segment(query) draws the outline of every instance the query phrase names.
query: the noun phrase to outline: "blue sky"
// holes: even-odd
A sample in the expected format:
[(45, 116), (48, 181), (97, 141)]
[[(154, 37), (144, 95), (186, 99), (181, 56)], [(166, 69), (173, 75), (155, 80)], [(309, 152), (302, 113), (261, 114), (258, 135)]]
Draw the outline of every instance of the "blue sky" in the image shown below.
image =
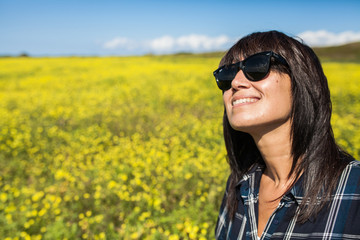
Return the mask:
[(255, 31), (279, 30), (293, 36), (300, 36), (310, 45), (314, 46), (327, 45), (337, 45), (353, 41), (360, 41), (360, 0), (344, 0), (340, 1), (324, 0), (304, 0), (300, 1), (270, 0), (226, 0), (222, 1), (188, 0), (179, 1), (161, 0), (146, 1), (136, 0), (119, 1), (105, 0), (101, 1), (89, 0), (64, 0), (60, 1), (50, 0), (0, 0), (0, 55), (15, 55), (25, 52), (33, 56), (52, 55), (128, 55), (152, 53), (168, 53), (182, 51), (200, 52), (226, 49), (242, 36)]

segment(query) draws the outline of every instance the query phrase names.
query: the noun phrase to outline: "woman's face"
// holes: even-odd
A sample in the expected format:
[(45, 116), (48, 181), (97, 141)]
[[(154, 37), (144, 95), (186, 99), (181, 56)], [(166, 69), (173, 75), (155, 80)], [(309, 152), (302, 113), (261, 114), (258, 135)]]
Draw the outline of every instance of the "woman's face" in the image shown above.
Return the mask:
[(223, 100), (225, 105), (227, 116), (231, 126), (236, 130), (246, 132), (252, 135), (262, 135), (283, 125), (290, 126), (290, 117), (292, 101), (291, 90), (291, 81), (288, 75), (275, 72), (270, 72), (264, 79), (257, 82), (249, 81), (244, 75), (242, 71), (239, 71), (232, 82), (232, 88), (231, 88), (223, 93)]

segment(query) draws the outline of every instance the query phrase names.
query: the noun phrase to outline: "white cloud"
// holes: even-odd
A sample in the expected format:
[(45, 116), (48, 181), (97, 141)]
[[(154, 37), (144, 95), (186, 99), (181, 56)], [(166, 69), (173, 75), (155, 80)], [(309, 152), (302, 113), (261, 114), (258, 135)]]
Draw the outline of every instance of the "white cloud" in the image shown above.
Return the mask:
[[(132, 54), (134, 53), (139, 54), (151, 53), (158, 54), (182, 52), (199, 52), (225, 50), (238, 40), (224, 35), (212, 37), (206, 35), (192, 34), (176, 37), (167, 35), (157, 38), (138, 41), (123, 37), (117, 37), (102, 44), (103, 49), (117, 53), (124, 53), (124, 52)], [(335, 33), (324, 30), (317, 31), (306, 31), (297, 35), (307, 44), (313, 47), (318, 46), (329, 46), (340, 45), (356, 41), (360, 41), (360, 32), (347, 31), (339, 33)]]
[(131, 40), (128, 39), (123, 37), (117, 37), (113, 39), (104, 43), (103, 46), (103, 48), (108, 49), (127, 48), (126, 49), (132, 48)]
[(207, 50), (218, 50), (222, 48), (227, 44), (231, 42), (231, 41), (228, 37), (223, 35), (218, 37), (210, 37), (203, 35), (197, 35), (193, 34), (193, 35), (184, 36), (180, 37), (176, 40), (176, 42), (179, 48), (181, 48), (185, 50), (187, 49), (196, 51)]
[(299, 34), (298, 36), (303, 39), (305, 43), (309, 45), (314, 47), (317, 46), (329, 46), (340, 45), (352, 42), (360, 41), (360, 32), (347, 31), (339, 33), (334, 33), (324, 30), (321, 30), (317, 31), (307, 31)]
[(224, 35), (216, 37), (210, 37), (205, 35), (201, 35), (191, 34), (192, 35), (187, 35), (176, 38), (169, 36), (165, 36), (151, 40), (148, 45), (152, 51), (157, 52), (165, 52), (188, 51), (192, 52), (207, 51), (224, 49), (231, 41), (231, 39)]
[(161, 51), (169, 51), (173, 50), (176, 45), (176, 39), (170, 36), (162, 36), (164, 37), (157, 38), (150, 41), (149, 42), (149, 46), (151, 50), (163, 52)]
[(192, 34), (178, 37), (177, 38), (167, 35), (161, 37), (148, 40), (140, 41), (136, 41), (126, 38), (122, 37), (118, 37), (113, 39), (106, 42), (102, 45), (104, 49), (111, 50), (132, 50), (145, 53), (149, 53), (149, 52), (157, 54), (160, 53), (171, 53), (184, 51), (187, 52), (194, 52), (209, 51), (224, 50), (228, 48), (233, 41), (233, 40), (228, 37), (224, 35), (219, 36), (215, 37), (211, 37), (204, 35), (200, 35)]

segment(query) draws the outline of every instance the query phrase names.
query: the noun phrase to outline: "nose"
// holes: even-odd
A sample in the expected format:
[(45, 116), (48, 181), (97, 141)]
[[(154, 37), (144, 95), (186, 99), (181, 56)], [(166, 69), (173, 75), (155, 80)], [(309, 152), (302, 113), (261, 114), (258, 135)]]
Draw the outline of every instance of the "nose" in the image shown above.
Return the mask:
[(233, 80), (231, 84), (232, 88), (238, 90), (236, 89), (245, 88), (249, 88), (251, 86), (251, 82), (247, 79), (243, 73), (244, 72), (240, 70), (237, 74)]

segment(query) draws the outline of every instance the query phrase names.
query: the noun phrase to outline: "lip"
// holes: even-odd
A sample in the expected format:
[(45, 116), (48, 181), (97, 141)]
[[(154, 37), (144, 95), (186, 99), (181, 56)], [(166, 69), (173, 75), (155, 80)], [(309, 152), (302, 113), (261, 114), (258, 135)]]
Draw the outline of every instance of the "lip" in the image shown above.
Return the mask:
[(244, 96), (237, 96), (232, 98), (231, 103), (233, 107), (245, 105), (253, 104), (259, 101), (260, 99), (260, 97), (254, 96), (246, 96), (242, 95)]

